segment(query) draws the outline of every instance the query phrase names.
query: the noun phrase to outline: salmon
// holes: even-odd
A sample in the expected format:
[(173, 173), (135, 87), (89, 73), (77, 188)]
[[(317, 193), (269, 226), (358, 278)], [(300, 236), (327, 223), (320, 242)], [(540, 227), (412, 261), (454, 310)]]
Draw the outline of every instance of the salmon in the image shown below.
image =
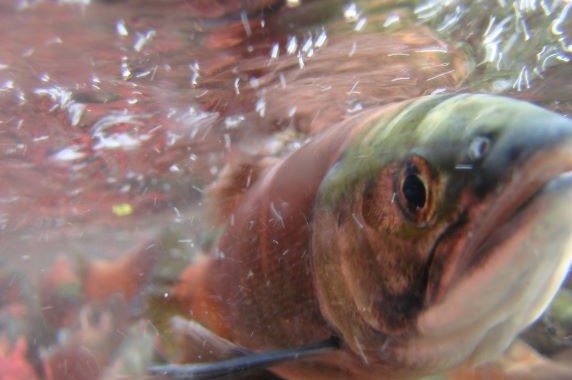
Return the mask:
[[(510, 347), (520, 333), (544, 312), (564, 281), (572, 260), (572, 120), (529, 103), (498, 96), (474, 94), (443, 94), (369, 109), (314, 136), (306, 145), (267, 167), (255, 169), (252, 181), (234, 173), (235, 181), (224, 179), (213, 190), (232, 201), (219, 200), (227, 221), (209, 256), (186, 267), (162, 297), (151, 301), (148, 317), (169, 331), (165, 336), (179, 337), (171, 359), (185, 365), (154, 366), (150, 372), (180, 378), (222, 378), (255, 373), (257, 369), (288, 379), (412, 379), (444, 373), (459, 367), (474, 368), (497, 359)], [(157, 263), (144, 253), (122, 261), (122, 266), (132, 266), (139, 261)]]

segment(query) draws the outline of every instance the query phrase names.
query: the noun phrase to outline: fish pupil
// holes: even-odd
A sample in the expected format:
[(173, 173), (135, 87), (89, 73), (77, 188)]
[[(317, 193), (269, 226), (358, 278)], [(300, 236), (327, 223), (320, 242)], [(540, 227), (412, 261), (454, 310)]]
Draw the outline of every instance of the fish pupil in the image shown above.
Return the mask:
[(425, 186), (422, 180), (415, 174), (411, 174), (407, 175), (403, 182), (402, 187), (403, 196), (404, 196), (407, 202), (407, 206), (410, 211), (415, 212), (421, 209), (425, 206), (427, 196)]

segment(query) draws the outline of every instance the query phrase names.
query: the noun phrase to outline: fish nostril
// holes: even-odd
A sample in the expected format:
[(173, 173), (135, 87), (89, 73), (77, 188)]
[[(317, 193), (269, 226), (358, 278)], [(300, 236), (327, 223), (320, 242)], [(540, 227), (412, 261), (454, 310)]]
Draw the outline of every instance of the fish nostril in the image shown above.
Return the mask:
[(470, 143), (468, 149), (468, 158), (472, 161), (478, 161), (482, 159), (489, 151), (492, 144), (490, 138), (483, 136), (476, 136)]

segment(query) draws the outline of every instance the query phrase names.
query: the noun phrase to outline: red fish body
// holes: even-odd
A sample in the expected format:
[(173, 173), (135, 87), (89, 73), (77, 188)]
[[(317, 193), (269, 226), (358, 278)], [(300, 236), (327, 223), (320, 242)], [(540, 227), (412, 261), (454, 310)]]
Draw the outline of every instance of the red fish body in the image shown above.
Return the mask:
[[(483, 95), (450, 95), (424, 98), (367, 111), (329, 129), (250, 180), (243, 181), (235, 191), (243, 195), (234, 207), (226, 211), (227, 223), (210, 256), (186, 268), (164, 300), (153, 302), (149, 315), (180, 316), (211, 332), (211, 338), (189, 339), (176, 350), (178, 362), (191, 363), (246, 354), (307, 346), (334, 337), (340, 344), (328, 352), (273, 366), (272, 371), (287, 378), (320, 378), (409, 379), (444, 372), (462, 365), (474, 366), (497, 358), (510, 344), (519, 332), (539, 317), (558, 289), (572, 260), (567, 244), (570, 224), (560, 222), (571, 216), (561, 205), (570, 201), (568, 172), (572, 167), (572, 122), (562, 117), (523, 102)], [(548, 251), (541, 259), (530, 246), (545, 239), (536, 231), (552, 231)], [(200, 350), (212, 342), (228, 346), (219, 353)], [(495, 286), (503, 290), (496, 293), (489, 291)]]

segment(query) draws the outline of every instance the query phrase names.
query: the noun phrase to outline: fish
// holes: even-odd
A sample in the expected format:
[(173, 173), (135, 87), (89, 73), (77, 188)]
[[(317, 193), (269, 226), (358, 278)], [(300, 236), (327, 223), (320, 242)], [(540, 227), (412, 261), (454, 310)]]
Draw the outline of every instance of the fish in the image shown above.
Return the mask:
[[(318, 133), (299, 149), (265, 167), (243, 166), (212, 191), (232, 199), (221, 203), (226, 223), (209, 255), (184, 268), (163, 296), (154, 300), (147, 316), (180, 342), (173, 357), (178, 364), (151, 367), (150, 372), (178, 379), (236, 378), (259, 372), (288, 379), (413, 379), (443, 373), (462, 366), (472, 368), (498, 359), (511, 346), (521, 331), (538, 319), (549, 305), (569, 271), (572, 260), (572, 120), (519, 99), (483, 94), (440, 94), (372, 108)], [(130, 266), (142, 256), (135, 255), (122, 265)]]

